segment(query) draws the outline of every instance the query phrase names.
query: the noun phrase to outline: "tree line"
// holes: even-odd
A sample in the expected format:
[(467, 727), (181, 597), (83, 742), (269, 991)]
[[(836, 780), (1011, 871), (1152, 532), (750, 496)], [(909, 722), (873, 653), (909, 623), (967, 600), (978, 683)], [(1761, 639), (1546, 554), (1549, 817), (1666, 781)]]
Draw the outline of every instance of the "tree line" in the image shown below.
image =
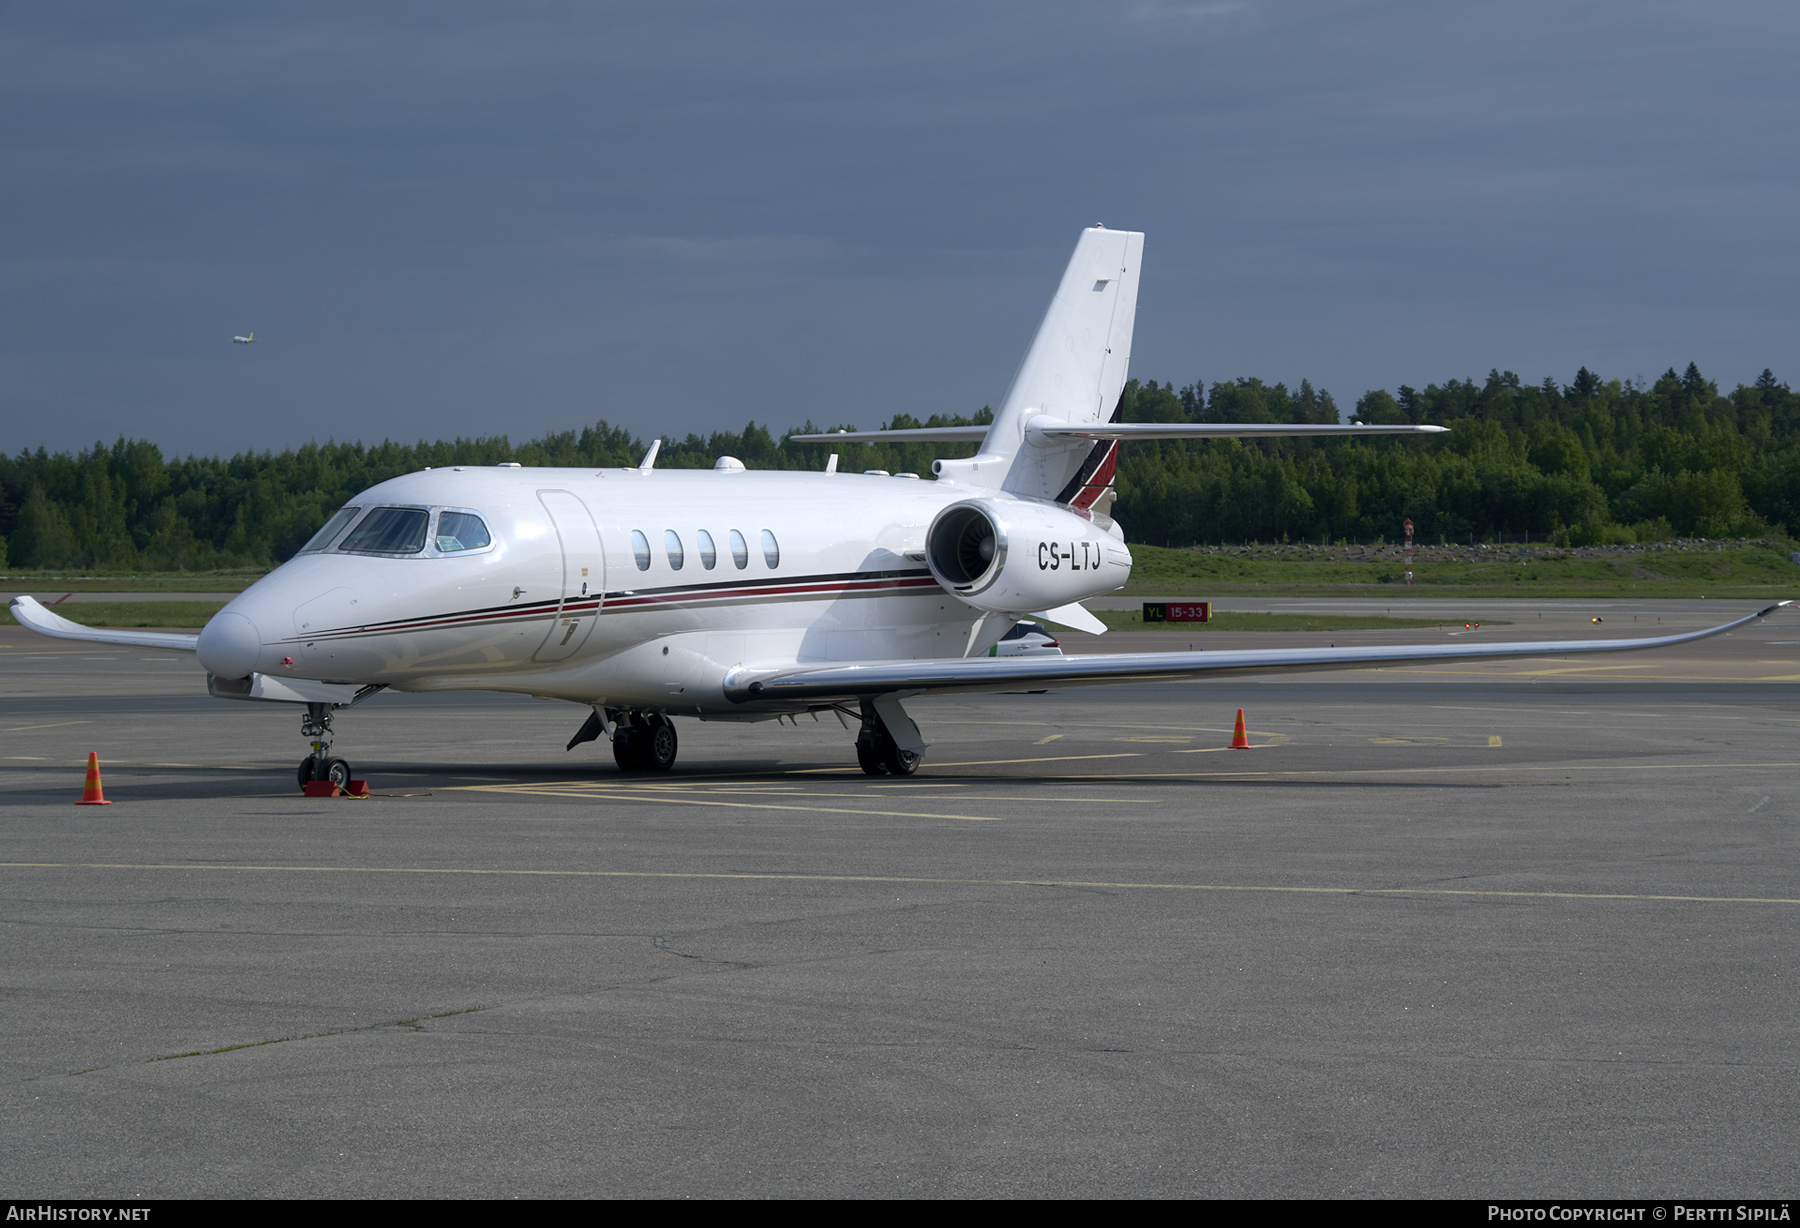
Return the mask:
[[(1800, 397), (1769, 373), (1724, 395), (1691, 364), (1654, 382), (1602, 380), (1583, 367), (1569, 384), (1526, 385), (1514, 373), (1364, 394), (1350, 416), (1371, 423), (1438, 423), (1450, 434), (1415, 438), (1135, 442), (1122, 448), (1115, 515), (1132, 541), (1172, 545), (1251, 539), (1320, 541), (1393, 537), (1410, 517), (1421, 541), (1522, 537), (1580, 545), (1698, 537), (1757, 536), (1800, 529)], [(596, 468), (636, 465), (646, 450), (645, 441), (604, 422), (514, 445), (504, 436), (406, 444), (324, 443), (276, 452), (169, 459), (150, 441), (122, 439), (81, 452), (0, 454), (0, 568), (170, 572), (270, 567), (292, 555), (335, 509), (375, 483), (429, 466), (518, 464)], [(728, 454), (757, 469), (818, 469), (837, 451), (840, 469), (917, 473), (928, 478), (933, 458), (970, 455), (974, 445), (785, 444), (765, 427), (751, 422), (744, 430), (666, 440), (655, 463), (661, 468), (704, 468)], [(1128, 422), (1338, 422), (1339, 408), (1325, 391), (1239, 378), (1211, 386), (1128, 382), (1120, 408)], [(889, 429), (990, 422), (986, 409), (972, 416), (894, 417)], [(810, 421), (787, 434), (819, 431)]]
[[(1353, 421), (1445, 425), (1450, 435), (1418, 438), (1168, 442), (1132, 445), (1122, 455), (1115, 513), (1133, 540), (1172, 545), (1251, 539), (1325, 541), (1397, 537), (1406, 518), (1425, 542), (1530, 538), (1570, 545), (1618, 544), (1686, 537), (1762, 536), (1800, 530), (1800, 398), (1769, 371), (1725, 395), (1691, 363), (1681, 375), (1671, 369), (1654, 382), (1603, 380), (1583, 367), (1566, 387), (1551, 379), (1527, 386), (1515, 373), (1492, 370), (1487, 378), (1369, 392), (1354, 405)], [(1125, 394), (1125, 420), (1152, 422), (1333, 422), (1339, 417), (1329, 394), (1242, 379), (1210, 386), (1130, 385)]]

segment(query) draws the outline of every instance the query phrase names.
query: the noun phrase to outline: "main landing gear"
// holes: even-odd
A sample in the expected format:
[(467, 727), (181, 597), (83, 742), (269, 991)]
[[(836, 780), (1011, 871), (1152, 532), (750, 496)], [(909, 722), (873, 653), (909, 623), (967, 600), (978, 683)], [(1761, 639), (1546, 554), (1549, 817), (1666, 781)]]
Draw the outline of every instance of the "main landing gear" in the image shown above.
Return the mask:
[(615, 760), (620, 769), (627, 772), (669, 771), (677, 758), (678, 741), (674, 725), (666, 716), (658, 713), (621, 712), (608, 708), (604, 717), (595, 710), (566, 746), (570, 750), (582, 743), (595, 740), (611, 725), (611, 739)]
[(620, 769), (627, 772), (666, 772), (672, 768), (677, 757), (678, 741), (674, 724), (665, 715), (632, 713), (627, 718), (621, 719), (615, 728), (612, 743), (615, 760)]
[[(594, 711), (567, 744), (569, 751), (610, 731), (614, 759), (621, 771), (632, 773), (669, 772), (677, 759), (678, 743), (675, 726), (665, 714), (609, 709)], [(870, 776), (911, 776), (922, 762), (924, 745), (918, 731), (895, 697), (883, 696), (860, 702), (861, 723), (855, 745), (859, 766)], [(916, 750), (903, 747), (893, 733), (897, 727)], [(839, 705), (831, 705), (844, 715), (855, 715)]]
[(347, 788), (351, 777), (351, 768), (345, 760), (329, 756), (332, 738), (332, 705), (325, 703), (308, 703), (302, 722), (302, 736), (311, 740), (313, 753), (301, 761), (298, 770), (298, 782), (303, 789), (310, 782), (330, 781), (342, 789)]
[(858, 762), (865, 774), (872, 776), (892, 775), (907, 776), (915, 773), (922, 759), (922, 753), (901, 749), (872, 701), (864, 699), (861, 704), (862, 723), (855, 743)]

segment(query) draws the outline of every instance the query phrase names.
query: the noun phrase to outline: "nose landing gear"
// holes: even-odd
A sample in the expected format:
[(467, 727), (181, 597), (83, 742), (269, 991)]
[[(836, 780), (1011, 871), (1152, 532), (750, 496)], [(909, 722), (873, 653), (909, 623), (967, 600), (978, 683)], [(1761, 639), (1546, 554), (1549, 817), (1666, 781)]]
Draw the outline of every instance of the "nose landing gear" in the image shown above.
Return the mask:
[(310, 782), (330, 781), (342, 789), (347, 787), (351, 778), (351, 769), (345, 759), (330, 757), (333, 705), (325, 703), (308, 703), (302, 722), (302, 736), (311, 740), (313, 753), (300, 762), (297, 775), (301, 788)]

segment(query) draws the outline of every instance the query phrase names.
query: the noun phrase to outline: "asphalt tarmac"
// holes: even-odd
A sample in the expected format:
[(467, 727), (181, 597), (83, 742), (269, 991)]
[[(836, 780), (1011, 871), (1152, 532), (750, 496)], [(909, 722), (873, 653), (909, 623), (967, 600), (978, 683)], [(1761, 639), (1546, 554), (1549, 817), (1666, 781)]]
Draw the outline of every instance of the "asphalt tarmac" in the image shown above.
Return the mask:
[[(908, 701), (933, 747), (915, 778), (865, 779), (838, 723), (679, 724), (681, 762), (663, 778), (620, 776), (604, 742), (562, 750), (585, 714), (571, 705), (493, 696), (377, 697), (338, 718), (337, 746), (379, 795), (367, 801), (304, 801), (293, 780), (304, 747), (292, 709), (210, 700), (191, 658), (56, 642), (0, 628), (0, 1100), (10, 1197), (361, 1196), (1116, 1196), (1789, 1197), (1800, 1091), (1799, 613), (1730, 636), (1653, 654), (1514, 661)], [(1465, 633), (1508, 638), (1681, 629), (1753, 608), (1710, 602), (1499, 604), (1512, 625)], [(1445, 630), (1208, 638), (1203, 644), (1439, 641), (1464, 630)], [(76, 808), (88, 750), (99, 752), (110, 806)], [(1160, 631), (1105, 638), (1121, 648), (1186, 645)], [(1256, 749), (1224, 750), (1241, 705)]]

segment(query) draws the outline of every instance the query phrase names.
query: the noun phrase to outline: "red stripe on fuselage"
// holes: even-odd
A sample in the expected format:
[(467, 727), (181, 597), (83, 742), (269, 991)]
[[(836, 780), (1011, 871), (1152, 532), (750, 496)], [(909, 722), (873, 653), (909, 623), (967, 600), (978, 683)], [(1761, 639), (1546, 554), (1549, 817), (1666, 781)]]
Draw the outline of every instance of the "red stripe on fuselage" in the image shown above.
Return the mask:
[(386, 622), (292, 637), (282, 642), (311, 642), (367, 635), (388, 635), (451, 627), (522, 620), (531, 621), (583, 616), (601, 611), (712, 604), (739, 598), (810, 597), (840, 593), (875, 593), (883, 591), (935, 588), (937, 583), (927, 572), (916, 575), (793, 581), (750, 587), (740, 583), (709, 588), (695, 587), (639, 593), (629, 592), (603, 600), (592, 596), (565, 603), (537, 603), (527, 608), (492, 607), (465, 612)]

